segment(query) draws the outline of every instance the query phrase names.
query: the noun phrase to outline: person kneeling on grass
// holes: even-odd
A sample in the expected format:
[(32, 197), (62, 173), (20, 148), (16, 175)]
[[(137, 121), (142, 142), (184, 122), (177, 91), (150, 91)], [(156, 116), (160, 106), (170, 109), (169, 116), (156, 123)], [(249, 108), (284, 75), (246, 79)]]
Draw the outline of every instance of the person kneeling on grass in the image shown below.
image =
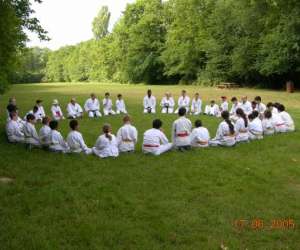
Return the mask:
[(118, 94), (116, 102), (116, 113), (119, 114), (127, 114), (126, 106), (124, 101), (122, 97), (122, 94)]
[(24, 126), (25, 143), (30, 146), (39, 147), (41, 146), (38, 134), (37, 133), (35, 126), (36, 120), (34, 115), (32, 114), (28, 114), (26, 118), (27, 121), (26, 122)]
[(289, 113), (288, 114), (285, 110), (285, 106), (281, 104), (279, 105), (278, 106), (279, 116), (281, 117), (284, 122), (285, 126), (286, 124), (287, 132), (291, 132), (295, 131), (295, 127), (294, 122), (292, 118)]
[(68, 153), (69, 151), (69, 147), (67, 143), (65, 141), (61, 134), (58, 130), (58, 123), (56, 120), (52, 120), (49, 125), (51, 129), (50, 140), (50, 148), (49, 146), (50, 151), (54, 152), (63, 153)]
[(263, 139), (263, 128), (261, 120), (259, 119), (259, 115), (258, 111), (254, 111), (248, 116), (249, 122), (249, 139), (252, 140)]
[(50, 129), (49, 124), (51, 120), (50, 118), (46, 116), (46, 117), (43, 118), (42, 121), (43, 126), (41, 128), (39, 132), (40, 143), (42, 146), (42, 147), (46, 148), (50, 146), (50, 142), (51, 128)]
[(9, 142), (14, 143), (24, 143), (25, 139), (24, 137), (24, 133), (22, 131), (23, 126), (21, 127), (19, 122), (18, 121), (18, 115), (16, 111), (14, 111), (10, 113), (10, 118), (7, 122), (6, 127), (6, 131), (7, 137)]
[(191, 136), (191, 143), (192, 147), (201, 147), (199, 148), (208, 147), (209, 145), (210, 135), (208, 129), (202, 126), (202, 124), (201, 120), (196, 120), (195, 123), (195, 129), (193, 129)]
[(105, 93), (105, 98), (103, 100), (103, 112), (105, 116), (111, 115), (115, 115), (116, 114), (114, 110), (112, 109), (113, 107), (113, 103), (111, 99), (110, 98), (110, 93), (106, 92), (108, 93)]
[(135, 150), (135, 146), (137, 142), (137, 138), (138, 134), (137, 129), (133, 126), (131, 124), (131, 120), (130, 116), (126, 115), (123, 119), (123, 121), (124, 125), (118, 130), (117, 135), (117, 136), (119, 151), (122, 152), (126, 153), (127, 152), (132, 152)]
[(79, 125), (77, 120), (71, 120), (69, 124), (71, 131), (68, 135), (67, 138), (67, 142), (71, 153), (79, 153), (83, 152), (88, 155), (92, 153), (92, 150), (86, 146), (86, 145), (83, 138), (81, 133), (79, 131)]
[(230, 147), (235, 145), (236, 143), (235, 134), (235, 130), (234, 126), (230, 120), (229, 117), (229, 113), (228, 111), (223, 111), (221, 114), (221, 118), (222, 116), (223, 120), (219, 125), (216, 135), (217, 136), (208, 143), (212, 146), (223, 146)]
[(143, 145), (142, 149), (145, 154), (152, 154), (156, 156), (160, 155), (172, 149), (172, 143), (170, 143), (165, 135), (162, 130), (162, 121), (158, 119), (157, 119), (153, 121), (153, 128), (148, 130), (144, 133), (143, 144)]
[(118, 143), (116, 138), (115, 135), (111, 134), (112, 129), (110, 124), (105, 124), (102, 129), (103, 133), (103, 134), (99, 136), (97, 140), (95, 145), (92, 150), (95, 155), (101, 158), (113, 157), (117, 157), (119, 156)]

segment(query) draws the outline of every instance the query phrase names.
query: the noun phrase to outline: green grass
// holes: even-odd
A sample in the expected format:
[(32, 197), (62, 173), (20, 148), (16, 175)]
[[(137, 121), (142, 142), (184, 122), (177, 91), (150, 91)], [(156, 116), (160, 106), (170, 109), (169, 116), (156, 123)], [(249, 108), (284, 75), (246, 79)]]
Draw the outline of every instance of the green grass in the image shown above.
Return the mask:
[[(0, 176), (15, 177), (14, 184), (0, 184), (0, 249), (210, 249), (219, 249), (222, 243), (231, 249), (300, 249), (300, 132), (274, 136), (232, 148), (213, 148), (194, 150), (186, 153), (170, 152), (159, 157), (146, 156), (141, 153), (142, 133), (150, 127), (152, 119), (159, 116), (164, 122), (164, 129), (169, 138), (172, 123), (176, 116), (160, 115), (143, 115), (141, 104), (144, 95), (149, 86), (138, 85), (72, 84), (42, 84), (38, 85), (16, 85), (0, 99), (1, 109)], [(4, 131), (5, 117), (5, 107), (9, 96), (16, 96), (22, 116), (31, 109), (36, 99), (42, 98), (48, 114), (52, 99), (59, 99), (64, 109), (70, 98), (76, 96), (81, 105), (92, 91), (102, 98), (106, 91), (110, 91), (114, 98), (120, 91), (124, 96), (129, 110), (139, 131), (139, 141), (136, 154), (122, 155), (116, 159), (108, 159), (102, 160), (94, 156), (76, 155), (61, 155), (39, 150), (28, 151), (21, 145), (11, 145), (6, 142)], [(264, 101), (278, 101), (285, 104), (295, 120), (297, 126), (300, 122), (300, 93), (290, 94), (273, 91), (245, 89), (220, 91), (213, 88), (185, 87), (190, 95), (198, 90), (205, 102), (213, 98), (217, 99), (224, 94), (230, 97), (234, 95), (239, 97), (246, 94), (252, 99), (255, 95), (261, 95)], [(120, 115), (96, 120), (89, 120), (85, 118), (80, 122), (81, 130), (88, 145), (93, 146), (104, 122), (112, 123), (114, 133), (122, 124)], [(296, 227), (292, 229), (269, 229), (272, 219), (294, 219)], [(165, 91), (172, 91), (177, 98), (183, 86), (151, 86), (155, 95), (160, 99)], [(219, 122), (217, 118), (201, 117), (213, 137)], [(264, 221), (264, 228), (259, 230), (251, 229), (251, 221), (258, 218)], [(234, 226), (234, 220), (245, 219), (249, 224), (241, 230)], [(66, 136), (68, 132), (68, 121), (62, 121), (61, 126), (62, 135)]]

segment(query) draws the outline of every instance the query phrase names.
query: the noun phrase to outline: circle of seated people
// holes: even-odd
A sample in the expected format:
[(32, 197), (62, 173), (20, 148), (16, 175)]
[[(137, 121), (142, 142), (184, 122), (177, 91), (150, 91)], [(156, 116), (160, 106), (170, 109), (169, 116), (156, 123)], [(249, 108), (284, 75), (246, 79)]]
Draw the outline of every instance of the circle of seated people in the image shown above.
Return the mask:
[[(211, 138), (208, 129), (203, 126), (201, 120), (196, 120), (194, 129), (191, 121), (187, 118), (187, 114), (198, 115), (202, 113), (202, 100), (197, 92), (189, 110), (190, 99), (184, 89), (178, 100), (178, 107), (175, 112), (180, 117), (172, 124), (172, 139), (170, 143), (162, 129), (163, 123), (160, 119), (155, 119), (152, 124), (152, 128), (146, 131), (143, 136), (142, 151), (147, 154), (159, 155), (172, 149), (183, 151), (193, 148), (203, 148), (211, 146), (223, 146), (230, 147), (242, 142), (246, 142), (263, 139), (264, 136), (279, 133), (291, 132), (295, 130), (294, 121), (283, 105), (279, 103), (269, 103), (265, 106), (262, 102), (261, 97), (257, 96), (253, 102), (249, 102), (246, 96), (242, 97), (241, 102), (235, 97), (231, 98), (232, 106), (230, 111), (226, 96), (222, 96), (220, 107), (213, 99), (205, 108), (204, 114), (223, 118), (213, 139)], [(124, 124), (118, 131), (116, 136), (112, 134), (112, 127), (107, 123), (102, 128), (103, 134), (99, 136), (94, 146), (90, 149), (85, 143), (83, 137), (79, 130), (79, 122), (75, 119), (83, 117), (83, 110), (73, 97), (67, 107), (67, 116), (70, 120), (70, 132), (65, 141), (59, 130), (59, 120), (65, 119), (58, 101), (54, 100), (51, 107), (52, 119), (46, 116), (41, 100), (37, 100), (33, 110), (27, 113), (23, 121), (19, 116), (15, 98), (10, 98), (7, 108), (8, 118), (6, 128), (8, 141), (12, 143), (24, 143), (29, 147), (43, 148), (53, 152), (94, 154), (100, 158), (117, 157), (119, 153), (134, 152), (138, 139), (138, 132), (131, 122), (131, 118), (127, 113), (125, 102), (119, 93), (116, 103), (116, 111), (114, 111), (110, 94), (106, 93), (102, 103), (104, 115), (125, 114), (123, 120)], [(95, 94), (91, 94), (90, 98), (85, 102), (84, 109), (90, 118), (101, 117), (100, 103)], [(156, 99), (152, 94), (152, 90), (148, 90), (144, 100), (144, 113), (149, 114), (155, 113)], [(161, 101), (162, 113), (166, 114), (174, 112), (174, 100), (169, 92)], [(43, 125), (38, 134), (35, 126), (36, 121), (41, 121)]]

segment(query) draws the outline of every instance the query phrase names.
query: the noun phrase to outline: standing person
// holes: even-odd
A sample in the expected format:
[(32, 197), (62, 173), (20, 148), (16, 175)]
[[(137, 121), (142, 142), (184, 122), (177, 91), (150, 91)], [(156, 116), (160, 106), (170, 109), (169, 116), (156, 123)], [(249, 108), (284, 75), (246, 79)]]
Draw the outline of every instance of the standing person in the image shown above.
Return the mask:
[(220, 111), (220, 115), (221, 117), (221, 113), (224, 111), (229, 111), (229, 105), (227, 99), (227, 97), (225, 96), (221, 96), (221, 102), (219, 110)]
[(116, 137), (112, 134), (111, 133), (112, 129), (110, 124), (105, 124), (102, 129), (103, 133), (103, 134), (99, 136), (97, 140), (95, 145), (92, 150), (95, 155), (101, 158), (113, 157), (117, 157), (119, 156), (118, 143)]
[(177, 149), (181, 151), (184, 150), (189, 150), (191, 147), (191, 140), (190, 135), (192, 131), (192, 124), (190, 120), (186, 118), (186, 109), (183, 107), (181, 107), (178, 112), (179, 118), (175, 121), (174, 122), (172, 128), (172, 134), (173, 144)]
[(162, 126), (163, 124), (161, 120), (157, 119), (155, 121), (154, 119), (152, 126), (154, 128), (147, 130), (144, 134), (143, 141), (143, 145), (142, 149), (145, 154), (152, 154), (156, 156), (160, 155), (172, 149), (172, 143), (170, 143), (165, 135), (162, 130)]
[(156, 113), (156, 99), (152, 94), (152, 90), (149, 89), (147, 92), (147, 94), (144, 98), (143, 103), (144, 109), (144, 113), (150, 113), (148, 114), (154, 113), (152, 114)]
[(116, 113), (119, 114), (127, 114), (126, 106), (121, 94), (118, 94), (116, 102)]
[(103, 112), (105, 116), (111, 115), (115, 115), (115, 111), (112, 109), (113, 105), (113, 103), (111, 99), (110, 98), (110, 93), (106, 92), (108, 93), (105, 93), (105, 98), (103, 100)]
[(77, 120), (71, 120), (69, 124), (71, 131), (68, 135), (67, 138), (67, 143), (71, 153), (79, 153), (83, 152), (87, 155), (92, 154), (92, 149), (88, 148), (84, 141), (82, 134), (79, 131), (79, 124)]
[(161, 101), (162, 113), (165, 114), (170, 114), (174, 113), (175, 102), (173, 98), (169, 92), (167, 92)]
[(273, 135), (275, 132), (275, 128), (272, 117), (272, 112), (269, 110), (265, 110), (264, 115), (264, 117), (262, 121), (263, 130), (263, 134), (266, 135)]
[(236, 114), (236, 110), (239, 108), (241, 108), (241, 104), (239, 103), (237, 98), (236, 97), (232, 97), (231, 102), (232, 102), (232, 106), (230, 112), (230, 119), (234, 121), (236, 121), (238, 118)]
[(218, 115), (220, 111), (219, 112), (219, 107), (215, 102), (213, 99), (210, 103), (210, 105), (206, 105), (204, 114), (212, 116), (218, 116)]
[(46, 117), (43, 118), (42, 122), (43, 126), (42, 127), (39, 131), (39, 135), (40, 143), (43, 147), (49, 147), (51, 142), (51, 137), (50, 139), (51, 131), (51, 127), (50, 129), (49, 124), (51, 120), (50, 118), (46, 116)]
[(81, 118), (83, 117), (83, 110), (81, 106), (77, 103), (75, 98), (73, 98), (69, 101), (71, 102), (67, 105), (67, 113), (68, 113), (67, 115), (68, 119), (72, 119)]
[(247, 142), (249, 141), (248, 126), (248, 120), (246, 115), (242, 109), (240, 108), (239, 108), (236, 110), (236, 114), (238, 118), (235, 124), (236, 138), (236, 142)]
[(247, 96), (243, 96), (241, 100), (240, 109), (241, 107), (246, 115), (247, 115), (251, 114), (253, 110), (252, 111), (252, 106), (250, 102), (248, 100)]
[(235, 130), (234, 126), (230, 120), (229, 117), (229, 113), (228, 111), (223, 111), (221, 114), (221, 118), (222, 116), (223, 120), (219, 125), (215, 138), (211, 140), (209, 144), (212, 146), (223, 146), (230, 147), (235, 145), (236, 144), (235, 135)]
[(67, 143), (64, 139), (60, 132), (58, 130), (58, 125), (59, 125), (57, 120), (53, 120), (49, 123), (50, 129), (51, 127), (50, 142), (50, 148), (49, 146), (50, 151), (54, 152), (63, 153), (69, 153), (69, 147)]
[(178, 100), (178, 108), (175, 112), (177, 115), (178, 113), (180, 108), (184, 108), (186, 109), (186, 113), (190, 112), (189, 111), (190, 102), (190, 98), (187, 94), (186, 90), (182, 90), (181, 95)]
[(248, 117), (249, 121), (249, 139), (252, 140), (263, 139), (263, 128), (261, 120), (259, 118), (259, 114), (257, 111), (253, 111)]
[(51, 109), (53, 120), (56, 120), (57, 121), (65, 119), (62, 111), (59, 105), (59, 103), (57, 99), (54, 99), (52, 105)]
[(100, 112), (100, 105), (99, 101), (94, 93), (92, 93), (90, 98), (85, 102), (84, 108), (85, 110), (88, 114), (89, 118), (97, 118), (102, 116)]
[(6, 127), (6, 131), (7, 137), (9, 142), (14, 143), (24, 143), (25, 139), (24, 134), (22, 131), (23, 126), (21, 127), (18, 121), (18, 115), (16, 111), (12, 111), (11, 113), (10, 111), (10, 118), (7, 122)]
[(31, 146), (36, 147), (40, 147), (40, 142), (39, 137), (35, 128), (35, 126), (36, 120), (34, 115), (32, 114), (28, 114), (26, 118), (27, 121), (26, 122), (24, 127), (25, 143), (29, 145), (31, 148)]
[(263, 115), (266, 110), (266, 105), (262, 103), (262, 98), (260, 96), (256, 96), (254, 100), (255, 101), (257, 105), (256, 104), (256, 109), (260, 114), (262, 117)]
[(192, 101), (191, 109), (191, 113), (194, 115), (200, 115), (202, 112), (202, 101), (200, 97), (199, 93), (196, 93), (194, 99)]
[(285, 106), (281, 104), (279, 105), (278, 106), (279, 116), (281, 117), (285, 124), (287, 129), (287, 132), (291, 132), (295, 131), (295, 127), (294, 122), (292, 118), (289, 113), (285, 111)]
[(36, 106), (38, 107), (37, 118), (37, 119), (42, 121), (42, 119), (46, 116), (43, 105), (42, 106), (43, 101), (39, 99), (37, 100), (36, 101)]
[(195, 123), (195, 129), (193, 129), (191, 136), (191, 143), (192, 147), (201, 147), (199, 148), (208, 147), (209, 145), (210, 135), (208, 129), (202, 126), (202, 124), (201, 120), (196, 120)]
[(118, 130), (117, 134), (118, 146), (119, 150), (121, 153), (126, 152), (134, 152), (135, 150), (135, 146), (137, 142), (138, 134), (137, 129), (131, 124), (131, 120), (130, 116), (126, 115), (123, 119), (123, 121), (124, 125)]

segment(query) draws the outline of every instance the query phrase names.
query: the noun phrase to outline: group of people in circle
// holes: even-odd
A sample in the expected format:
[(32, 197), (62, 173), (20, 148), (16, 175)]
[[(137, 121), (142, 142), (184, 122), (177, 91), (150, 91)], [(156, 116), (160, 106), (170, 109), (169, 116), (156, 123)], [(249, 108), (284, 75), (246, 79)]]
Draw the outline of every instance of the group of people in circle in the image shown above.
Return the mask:
[[(241, 99), (240, 103), (236, 97), (231, 98), (232, 106), (230, 110), (227, 97), (222, 96), (220, 106), (213, 99), (205, 108), (204, 114), (222, 118), (214, 138), (210, 137), (209, 131), (199, 119), (195, 120), (194, 128), (187, 114), (198, 115), (202, 114), (202, 100), (197, 92), (190, 108), (190, 99), (183, 89), (176, 111), (174, 100), (168, 92), (161, 101), (162, 113), (177, 113), (179, 117), (172, 124), (172, 138), (170, 142), (162, 129), (164, 123), (159, 119), (153, 119), (152, 128), (144, 132), (143, 137), (142, 149), (145, 154), (159, 155), (172, 149), (184, 151), (194, 148), (203, 148), (211, 146), (223, 146), (230, 147), (240, 143), (263, 139), (264, 136), (295, 131), (294, 121), (283, 105), (279, 103), (273, 103), (263, 104), (259, 95), (250, 103), (245, 95)], [(7, 108), (8, 117), (6, 127), (8, 141), (12, 143), (24, 143), (31, 148), (34, 147), (43, 148), (53, 152), (94, 154), (100, 158), (117, 157), (121, 153), (134, 152), (138, 141), (138, 130), (133, 126), (131, 117), (128, 115), (122, 95), (118, 95), (116, 103), (116, 111), (112, 110), (113, 105), (108, 92), (102, 102), (104, 115), (124, 114), (123, 125), (117, 132), (116, 137), (112, 132), (111, 124), (105, 124), (102, 129), (103, 133), (97, 139), (94, 147), (87, 147), (79, 128), (79, 123), (77, 119), (83, 117), (83, 110), (73, 97), (67, 107), (67, 118), (71, 119), (69, 123), (70, 131), (65, 141), (59, 130), (59, 120), (65, 118), (57, 100), (54, 100), (51, 108), (52, 118), (46, 116), (41, 100), (37, 100), (33, 110), (27, 113), (24, 120), (20, 118), (15, 98), (10, 98)], [(84, 108), (90, 118), (101, 116), (100, 103), (94, 94), (85, 102)], [(144, 107), (144, 113), (155, 114), (156, 100), (149, 89), (143, 101)], [(38, 134), (35, 127), (36, 122), (42, 122), (42, 126)]]

